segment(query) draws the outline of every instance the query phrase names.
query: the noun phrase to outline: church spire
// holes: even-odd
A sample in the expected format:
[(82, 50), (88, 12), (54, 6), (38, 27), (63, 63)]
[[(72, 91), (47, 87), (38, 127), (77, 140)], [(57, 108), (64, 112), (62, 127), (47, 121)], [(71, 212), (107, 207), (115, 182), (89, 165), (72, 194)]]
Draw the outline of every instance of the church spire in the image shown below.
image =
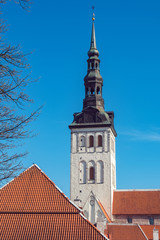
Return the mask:
[(86, 77), (84, 78), (85, 92), (85, 98), (83, 102), (83, 109), (85, 109), (87, 107), (95, 107), (100, 110), (103, 110), (104, 112), (104, 101), (102, 97), (102, 92), (103, 80), (100, 74), (100, 68), (99, 70), (100, 61), (98, 57), (99, 55), (99, 53), (96, 47), (96, 41), (95, 32), (94, 21), (95, 19), (93, 14), (92, 23), (92, 28), (91, 39), (90, 48), (88, 52), (89, 59), (87, 60), (88, 64), (88, 71)]
[(88, 53), (88, 61), (87, 59), (88, 66), (87, 73), (84, 79), (85, 93), (85, 97), (83, 100), (83, 108), (81, 112), (75, 113), (74, 114), (74, 119), (72, 123), (69, 127), (70, 127), (70, 129), (74, 128), (99, 127), (110, 127), (116, 137), (116, 133), (114, 127), (114, 113), (112, 112), (106, 112), (104, 109), (104, 101), (102, 95), (103, 80), (101, 75), (100, 74), (100, 64), (99, 53), (96, 46), (95, 25), (94, 27), (95, 20), (95, 16), (93, 12), (92, 25), (91, 38), (90, 47)]
[(95, 54), (98, 56), (99, 56), (99, 53), (96, 47), (96, 43), (95, 30), (94, 23), (95, 17), (93, 16), (95, 16), (93, 12), (92, 23), (92, 27), (91, 40), (90, 49), (88, 53), (88, 55), (89, 57)]
[(95, 31), (94, 24), (94, 20), (93, 19), (95, 18), (92, 18), (93, 22), (92, 23), (92, 29), (91, 40), (91, 44), (90, 49), (96, 49), (96, 44)]

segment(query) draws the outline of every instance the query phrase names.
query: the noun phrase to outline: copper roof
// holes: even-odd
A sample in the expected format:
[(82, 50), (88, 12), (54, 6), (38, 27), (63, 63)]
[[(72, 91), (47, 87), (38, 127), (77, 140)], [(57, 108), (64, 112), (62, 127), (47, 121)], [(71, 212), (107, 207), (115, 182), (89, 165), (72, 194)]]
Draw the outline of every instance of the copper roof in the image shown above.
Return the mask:
[(70, 240), (74, 239), (85, 240), (89, 239), (102, 240), (107, 239), (98, 230), (98, 229), (91, 224), (82, 214), (80, 209), (75, 206), (56, 186), (36, 165), (35, 165), (28, 169), (0, 190), (1, 198), (0, 212), (1, 216), (1, 239), (24, 239), (49, 239), (62, 240), (60, 239)]
[(123, 224), (125, 225), (115, 224), (107, 224), (107, 229), (105, 231), (105, 235), (111, 240), (147, 240), (146, 236), (145, 235), (139, 226), (140, 225), (131, 225)]
[(136, 215), (141, 215), (145, 214), (150, 215), (155, 215), (153, 214), (159, 215), (160, 213), (160, 190), (128, 190), (124, 191), (114, 191), (113, 200), (113, 214), (116, 215), (124, 215), (122, 214), (129, 215), (127, 214)]

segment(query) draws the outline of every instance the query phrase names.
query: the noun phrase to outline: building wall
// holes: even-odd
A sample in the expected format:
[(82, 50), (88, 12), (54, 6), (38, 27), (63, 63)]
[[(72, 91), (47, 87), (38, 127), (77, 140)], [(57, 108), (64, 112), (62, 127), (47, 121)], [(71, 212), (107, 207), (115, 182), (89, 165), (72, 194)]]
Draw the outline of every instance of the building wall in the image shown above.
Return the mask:
[(132, 223), (135, 224), (146, 225), (150, 224), (149, 219), (149, 217), (153, 217), (154, 219), (154, 225), (160, 225), (160, 215), (149, 216), (147, 215), (141, 215), (137, 216), (139, 215), (132, 216), (128, 215), (129, 216), (123, 215), (116, 215), (118, 216), (114, 216), (114, 222), (117, 223), (122, 223), (127, 224), (128, 222), (128, 217), (131, 217), (132, 219)]
[[(78, 206), (83, 207), (91, 191), (95, 194), (96, 198), (98, 198), (111, 218), (113, 193), (113, 189), (116, 189), (116, 174), (115, 151), (115, 138), (110, 128), (86, 128), (81, 129), (77, 128), (71, 130), (71, 182), (70, 180), (71, 186), (71, 200), (77, 204)], [(98, 165), (100, 160), (103, 164), (103, 180), (104, 181), (100, 182), (100, 178), (98, 172)], [(93, 165), (95, 169), (95, 181), (89, 179), (89, 168)], [(92, 147), (89, 146), (89, 137), (92, 135), (94, 138), (94, 146)], [(100, 134), (102, 137), (102, 147), (98, 147), (98, 137)], [(82, 173), (82, 167), (84, 164), (86, 169), (85, 176), (85, 182)]]

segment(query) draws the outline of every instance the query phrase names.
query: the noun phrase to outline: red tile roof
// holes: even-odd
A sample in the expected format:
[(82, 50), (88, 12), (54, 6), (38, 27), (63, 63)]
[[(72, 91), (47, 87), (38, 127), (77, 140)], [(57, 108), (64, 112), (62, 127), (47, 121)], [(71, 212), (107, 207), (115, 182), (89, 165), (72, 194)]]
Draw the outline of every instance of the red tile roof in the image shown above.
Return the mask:
[(16, 178), (4, 187), (2, 188), (1, 192), (1, 196), (2, 202), (1, 211), (8, 212), (80, 212), (74, 205), (70, 203), (69, 199), (61, 192), (58, 189), (54, 183), (35, 165), (21, 174)]
[(120, 215), (124, 214), (127, 215), (129, 214), (134, 215), (138, 214), (139, 215), (147, 214), (148, 215), (155, 215), (153, 214), (159, 215), (160, 213), (160, 190), (139, 190), (126, 191), (128, 190), (124, 191), (114, 191), (113, 200), (113, 214), (116, 215)]
[(141, 225), (141, 227), (143, 231), (149, 240), (153, 240), (153, 230), (154, 228), (159, 230), (159, 235), (160, 233), (160, 225)]
[(113, 224), (107, 224), (107, 229), (105, 231), (105, 235), (111, 240), (147, 240), (146, 236), (145, 235), (141, 229), (138, 225), (129, 225), (123, 224), (125, 225)]
[(105, 238), (99, 232), (96, 228), (87, 221), (79, 214), (33, 214), (2, 214), (1, 223), (1, 240), (16, 239), (23, 239), (29, 240), (36, 239), (38, 240), (43, 239), (48, 240), (46, 239), (63, 240), (88, 240), (92, 239), (97, 240), (104, 240)]
[(0, 212), (1, 216), (1, 240), (16, 239), (50, 239), (59, 240), (63, 239), (68, 240), (76, 239), (83, 240), (93, 239), (98, 240), (102, 240), (106, 239), (89, 221), (85, 219), (81, 212), (81, 210), (74, 205), (56, 186), (36, 165), (35, 165), (28, 169), (0, 190), (1, 198)]

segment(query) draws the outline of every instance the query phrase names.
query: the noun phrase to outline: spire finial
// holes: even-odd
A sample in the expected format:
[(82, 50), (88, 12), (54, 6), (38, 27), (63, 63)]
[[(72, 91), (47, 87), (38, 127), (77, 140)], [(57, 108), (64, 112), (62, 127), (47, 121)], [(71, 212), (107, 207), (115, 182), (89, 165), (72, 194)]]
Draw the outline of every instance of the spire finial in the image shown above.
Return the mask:
[(94, 25), (95, 15), (94, 11), (95, 7), (93, 5), (92, 8), (93, 12), (92, 23), (92, 29), (91, 40), (90, 49), (88, 53), (89, 53), (90, 56), (91, 50), (95, 49), (93, 50), (97, 50), (97, 54), (98, 52), (98, 50), (96, 48), (96, 43), (95, 32)]
[(92, 8), (93, 12), (92, 21), (96, 20), (95, 19), (95, 15), (94, 11), (95, 7), (93, 5)]

